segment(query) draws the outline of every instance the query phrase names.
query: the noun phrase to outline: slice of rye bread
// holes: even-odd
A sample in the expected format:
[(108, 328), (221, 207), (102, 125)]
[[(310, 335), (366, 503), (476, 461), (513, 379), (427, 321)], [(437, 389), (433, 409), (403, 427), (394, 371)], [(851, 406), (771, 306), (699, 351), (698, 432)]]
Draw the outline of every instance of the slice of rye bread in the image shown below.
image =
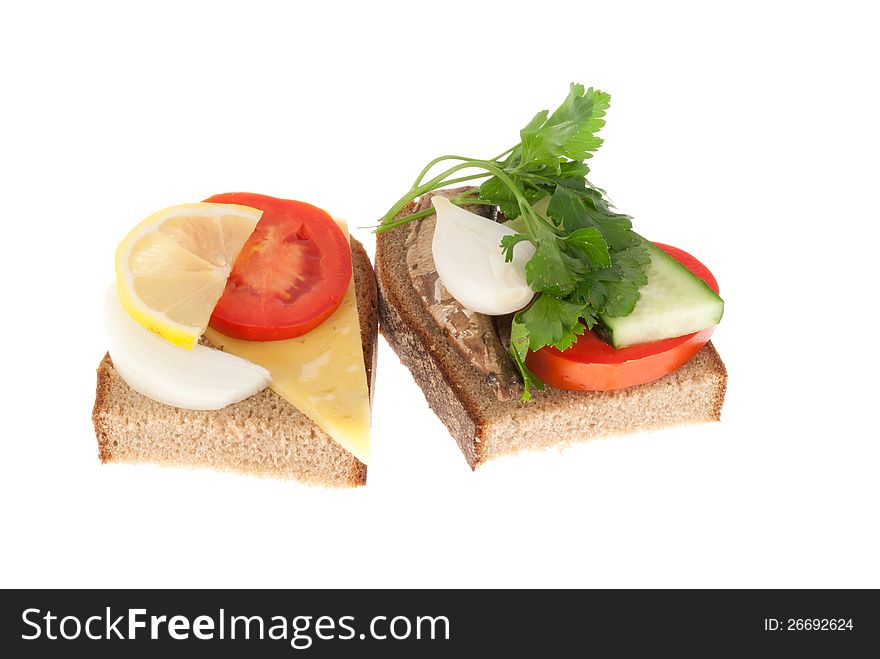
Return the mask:
[[(93, 417), (101, 462), (154, 463), (170, 466), (204, 467), (253, 475), (297, 480), (308, 484), (335, 487), (352, 487), (366, 484), (367, 467), (296, 408), (269, 388), (240, 402), (215, 411), (196, 411), (173, 407), (154, 401), (131, 389), (115, 370), (109, 355), (105, 355), (97, 370), (97, 389)], [(374, 272), (363, 246), (351, 238), (353, 269), (367, 378), (372, 397), (375, 379), (377, 328), (377, 292)]]
[[(464, 358), (447, 340), (445, 332), (430, 315), (412, 284), (406, 262), (408, 226), (379, 234), (377, 238), (376, 269), (379, 292), (380, 330), (422, 390), (431, 409), (439, 416), (459, 445), (469, 465), (474, 468), (493, 458), (525, 450), (564, 446), (594, 438), (678, 425), (719, 420), (727, 383), (726, 369), (713, 345), (709, 343), (679, 370), (653, 382), (613, 392), (566, 391), (549, 387), (543, 392), (536, 392), (529, 404), (514, 400), (499, 401), (485, 381), (485, 375)], [(413, 201), (400, 215), (410, 213), (417, 207)]]

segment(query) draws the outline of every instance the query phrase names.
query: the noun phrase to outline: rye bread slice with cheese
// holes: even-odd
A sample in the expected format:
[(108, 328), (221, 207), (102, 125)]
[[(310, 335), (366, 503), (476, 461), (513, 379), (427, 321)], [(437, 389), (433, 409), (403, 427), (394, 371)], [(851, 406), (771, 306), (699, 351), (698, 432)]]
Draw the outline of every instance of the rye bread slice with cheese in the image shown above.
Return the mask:
[[(430, 407), (444, 423), (457, 442), (470, 466), (475, 468), (489, 459), (525, 450), (564, 446), (590, 439), (670, 426), (719, 420), (727, 383), (726, 369), (713, 345), (709, 343), (679, 370), (653, 382), (614, 392), (565, 391), (549, 387), (543, 392), (535, 392), (531, 402), (498, 399), (487, 382), (487, 377), (452, 345), (445, 331), (431, 315), (413, 284), (407, 265), (407, 240), (412, 228), (405, 226), (378, 235), (376, 253), (380, 330), (423, 392)], [(400, 215), (404, 215), (426, 206), (428, 199), (422, 199), (419, 206), (413, 201)]]
[[(109, 355), (105, 355), (97, 370), (97, 388), (93, 416), (100, 458), (103, 463), (154, 463), (169, 466), (204, 467), (253, 475), (297, 480), (309, 484), (336, 487), (352, 487), (366, 484), (367, 467), (301, 412), (269, 388), (240, 402), (215, 411), (197, 411), (178, 408), (156, 402), (131, 389), (115, 370)], [(363, 246), (353, 237), (351, 241), (353, 270), (365, 366), (371, 397), (374, 389), (377, 334), (377, 292), (374, 272)]]

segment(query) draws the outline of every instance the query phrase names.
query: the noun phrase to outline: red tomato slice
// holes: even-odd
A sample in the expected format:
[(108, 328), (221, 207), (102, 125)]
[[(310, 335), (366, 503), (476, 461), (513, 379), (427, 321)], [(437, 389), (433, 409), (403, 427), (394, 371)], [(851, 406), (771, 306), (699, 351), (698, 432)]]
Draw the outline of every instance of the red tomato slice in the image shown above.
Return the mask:
[(267, 341), (287, 339), (303, 335), (327, 319), (339, 306), (352, 278), (352, 263), (349, 243), (340, 227), (326, 212), (307, 203), (248, 193), (228, 193), (211, 196), (206, 202), (239, 204), (263, 210), (263, 214), (254, 232), (245, 244), (237, 258), (223, 293), (214, 310), (209, 325), (228, 336), (244, 340)]
[[(655, 380), (678, 369), (699, 351), (709, 340), (714, 331), (714, 327), (688, 335), (617, 349), (606, 343), (594, 331), (586, 331), (570, 349), (563, 351), (548, 346), (527, 354), (526, 364), (533, 373), (546, 383), (559, 389), (605, 391), (621, 389)], [(716, 279), (708, 269), (694, 257), (681, 249), (659, 243), (654, 244), (681, 263), (718, 293), (719, 289)]]

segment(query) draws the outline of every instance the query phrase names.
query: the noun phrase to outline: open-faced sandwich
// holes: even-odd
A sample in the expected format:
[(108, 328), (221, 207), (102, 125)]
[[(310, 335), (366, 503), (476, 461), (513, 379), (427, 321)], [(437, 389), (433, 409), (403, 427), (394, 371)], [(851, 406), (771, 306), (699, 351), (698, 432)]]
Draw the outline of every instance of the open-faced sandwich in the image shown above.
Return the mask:
[(102, 461), (207, 467), (339, 487), (364, 485), (369, 455), (371, 393), (375, 371), (377, 327), (376, 288), (373, 270), (361, 243), (349, 237), (346, 225), (310, 204), (247, 193), (232, 193), (159, 211), (131, 230), (116, 252), (116, 281), (106, 296), (106, 321), (109, 350), (99, 367), (93, 419)]
[[(631, 218), (614, 210), (603, 191), (589, 183), (586, 161), (603, 142), (598, 136), (611, 97), (574, 83), (566, 100), (554, 113), (540, 112), (520, 132), (520, 143), (489, 160), (442, 155), (424, 168), (409, 191), (388, 212), (377, 227), (376, 269), (379, 287), (380, 328), (462, 450), (471, 468), (500, 455), (582, 441), (590, 438), (687, 423), (719, 420), (727, 382), (726, 369), (709, 339), (724, 310), (716, 280), (705, 266), (681, 249), (647, 240), (632, 230)], [(441, 163), (452, 164), (436, 176), (430, 173)]]

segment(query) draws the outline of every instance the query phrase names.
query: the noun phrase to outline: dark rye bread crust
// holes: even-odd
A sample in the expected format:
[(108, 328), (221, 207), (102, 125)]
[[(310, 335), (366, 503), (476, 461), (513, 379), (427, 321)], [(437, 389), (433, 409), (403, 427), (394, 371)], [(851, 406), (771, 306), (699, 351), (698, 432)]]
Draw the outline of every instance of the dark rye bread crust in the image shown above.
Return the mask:
[[(250, 398), (216, 411), (187, 410), (158, 403), (132, 390), (116, 372), (108, 354), (98, 366), (96, 398), (92, 416), (102, 463), (155, 463), (170, 466), (204, 467), (253, 475), (297, 480), (310, 484), (337, 487), (364, 486), (368, 468), (294, 407), (268, 388)], [(366, 372), (371, 398), (374, 391), (378, 328), (377, 291), (374, 273), (369, 258), (360, 242), (352, 237), (351, 244), (354, 276)]]
[[(407, 228), (380, 233), (377, 238), (376, 270), (379, 293), (380, 330), (422, 390), (430, 407), (444, 423), (457, 442), (470, 466), (475, 468), (489, 459), (523, 450), (563, 446), (596, 437), (609, 436), (676, 425), (719, 420), (726, 390), (728, 372), (711, 342), (679, 370), (657, 381), (615, 392), (574, 392), (551, 388), (535, 394), (531, 403), (497, 400), (484, 381), (484, 376), (447, 342), (444, 332), (429, 314), (414, 288), (406, 270)], [(415, 205), (411, 204), (402, 214), (410, 212)]]

